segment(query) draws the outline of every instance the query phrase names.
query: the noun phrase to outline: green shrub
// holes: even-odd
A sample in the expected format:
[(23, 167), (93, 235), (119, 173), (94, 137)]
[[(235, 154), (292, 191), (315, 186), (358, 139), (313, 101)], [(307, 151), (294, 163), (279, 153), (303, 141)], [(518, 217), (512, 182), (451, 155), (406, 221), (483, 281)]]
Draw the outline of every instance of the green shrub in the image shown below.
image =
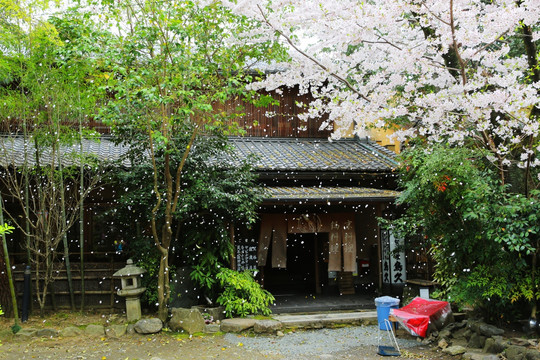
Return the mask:
[(400, 180), (403, 190), (397, 201), (403, 214), (395, 220), (387, 221), (382, 224), (404, 240), (408, 246), (418, 243), (429, 252), (436, 264), (433, 277), (441, 287), (439, 296), (461, 307), (472, 307), (481, 312), (484, 318), (492, 321), (521, 316), (520, 310), (527, 311), (527, 303), (534, 312), (536, 301), (540, 299), (540, 277), (536, 260), (540, 247), (540, 192), (532, 189), (528, 196), (512, 192), (512, 186), (502, 183), (486, 152), (462, 147), (457, 148), (441, 146), (427, 148), (419, 147), (409, 149), (401, 154), (403, 164), (400, 168)]
[(212, 302), (216, 301), (221, 290), (217, 276), (220, 271), (228, 261), (233, 253), (233, 247), (230, 240), (226, 226), (218, 222), (209, 220), (204, 222), (204, 225), (199, 223), (197, 227), (187, 226), (186, 235), (184, 239), (184, 253), (186, 255), (186, 264), (192, 268), (190, 275), (191, 280), (195, 283), (204, 298), (210, 299)]
[(269, 306), (276, 299), (266, 290), (262, 289), (260, 285), (254, 279), (251, 271), (238, 272), (227, 268), (222, 268), (216, 276), (222, 287), (223, 291), (217, 300), (218, 304), (224, 306), (227, 317), (239, 316), (244, 317), (250, 314), (256, 314), (269, 315), (271, 312)]

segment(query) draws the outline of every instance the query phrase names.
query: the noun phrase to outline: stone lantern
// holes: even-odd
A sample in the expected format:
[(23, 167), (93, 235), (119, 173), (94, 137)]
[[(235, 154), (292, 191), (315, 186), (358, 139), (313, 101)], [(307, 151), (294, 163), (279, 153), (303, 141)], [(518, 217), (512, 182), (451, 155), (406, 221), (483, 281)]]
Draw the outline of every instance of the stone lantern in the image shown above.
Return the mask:
[(146, 270), (133, 265), (132, 259), (127, 259), (127, 265), (113, 274), (113, 278), (120, 278), (121, 282), (121, 288), (117, 292), (118, 295), (126, 298), (126, 309), (127, 319), (129, 322), (139, 320), (141, 317), (140, 295), (147, 289), (145, 287), (141, 287), (141, 279)]

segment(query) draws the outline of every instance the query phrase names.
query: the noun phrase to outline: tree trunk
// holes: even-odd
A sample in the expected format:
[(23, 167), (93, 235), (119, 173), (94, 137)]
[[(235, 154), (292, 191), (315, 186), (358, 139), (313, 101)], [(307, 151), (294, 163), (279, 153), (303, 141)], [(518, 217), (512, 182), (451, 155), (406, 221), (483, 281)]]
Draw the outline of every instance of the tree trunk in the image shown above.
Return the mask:
[[(7, 271), (6, 271), (9, 288), (11, 296), (11, 305), (12, 303), (11, 309), (13, 309), (13, 313), (15, 321), (15, 325), (19, 327), (19, 317), (17, 303), (16, 299), (16, 295), (11, 269), (9, 258), (5, 233), (1, 234), (3, 249), (4, 261), (4, 265)], [(0, 193), (0, 224), (4, 225), (3, 206), (3, 198)]]
[(168, 305), (170, 297), (169, 272), (168, 261), (169, 249), (168, 251), (168, 247), (161, 255), (160, 260), (160, 265), (158, 279), (158, 318), (165, 322), (168, 317)]
[(84, 166), (82, 160), (82, 127), (80, 127), (81, 137), (81, 153), (80, 176), (80, 191), (79, 189), (81, 199), (80, 203), (79, 224), (79, 235), (80, 257), (80, 265), (81, 287), (81, 303), (80, 307), (83, 312), (85, 304), (85, 299), (84, 262), (84, 202), (83, 198), (84, 188)]
[[(83, 147), (83, 116), (79, 108), (78, 118), (79, 122), (79, 131), (80, 151), (79, 155), (80, 157), (80, 167), (79, 165), (80, 175), (79, 194), (80, 198), (79, 219), (79, 236), (80, 258), (80, 266), (81, 288), (81, 300), (80, 307), (81, 311), (84, 311), (85, 301), (85, 288), (84, 257), (84, 196), (83, 198), (84, 190), (84, 163), (83, 158), (84, 154)], [(77, 88), (78, 99), (78, 103), (81, 104), (81, 96), (79, 84)]]
[[(62, 238), (64, 249), (64, 258), (66, 269), (70, 299), (71, 310), (75, 310), (74, 292), (72, 282), (72, 278), (70, 262), (69, 255), (69, 248), (67, 238), (67, 232), (64, 232)], [(58, 168), (60, 179), (60, 187), (61, 215), (62, 227), (67, 227), (66, 215), (65, 206), (65, 186), (64, 181), (62, 161), (61, 155), (61, 151), (62, 150), (58, 149)], [(57, 130), (60, 131), (60, 129)]]
[(5, 261), (3, 247), (0, 247), (0, 305), (5, 316), (9, 317), (13, 316), (9, 285), (6, 266)]
[(532, 268), (531, 279), (533, 295), (532, 304), (531, 315), (531, 319), (537, 320), (537, 303), (536, 292), (537, 294), (536, 278), (537, 260), (538, 254), (539, 248), (538, 250), (539, 245), (537, 240), (536, 249), (536, 250), (532, 255)]

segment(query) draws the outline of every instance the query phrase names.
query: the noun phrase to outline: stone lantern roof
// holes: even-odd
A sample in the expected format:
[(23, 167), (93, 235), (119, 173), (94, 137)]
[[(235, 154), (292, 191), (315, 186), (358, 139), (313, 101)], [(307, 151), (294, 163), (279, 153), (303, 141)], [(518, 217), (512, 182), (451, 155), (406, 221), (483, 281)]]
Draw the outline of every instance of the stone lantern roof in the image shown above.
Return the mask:
[(127, 263), (127, 265), (113, 274), (113, 277), (119, 278), (126, 277), (131, 277), (141, 275), (147, 272), (146, 269), (140, 268), (134, 265), (132, 259), (128, 259), (126, 263)]

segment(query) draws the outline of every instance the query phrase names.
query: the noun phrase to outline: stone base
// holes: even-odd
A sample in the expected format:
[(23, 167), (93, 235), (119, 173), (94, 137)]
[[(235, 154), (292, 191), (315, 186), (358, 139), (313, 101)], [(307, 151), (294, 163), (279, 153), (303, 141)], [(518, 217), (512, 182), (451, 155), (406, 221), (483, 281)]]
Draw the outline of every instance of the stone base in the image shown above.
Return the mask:
[(140, 320), (142, 316), (141, 310), (141, 306), (139, 297), (135, 297), (137, 298), (126, 298), (126, 313), (128, 322), (131, 322)]

